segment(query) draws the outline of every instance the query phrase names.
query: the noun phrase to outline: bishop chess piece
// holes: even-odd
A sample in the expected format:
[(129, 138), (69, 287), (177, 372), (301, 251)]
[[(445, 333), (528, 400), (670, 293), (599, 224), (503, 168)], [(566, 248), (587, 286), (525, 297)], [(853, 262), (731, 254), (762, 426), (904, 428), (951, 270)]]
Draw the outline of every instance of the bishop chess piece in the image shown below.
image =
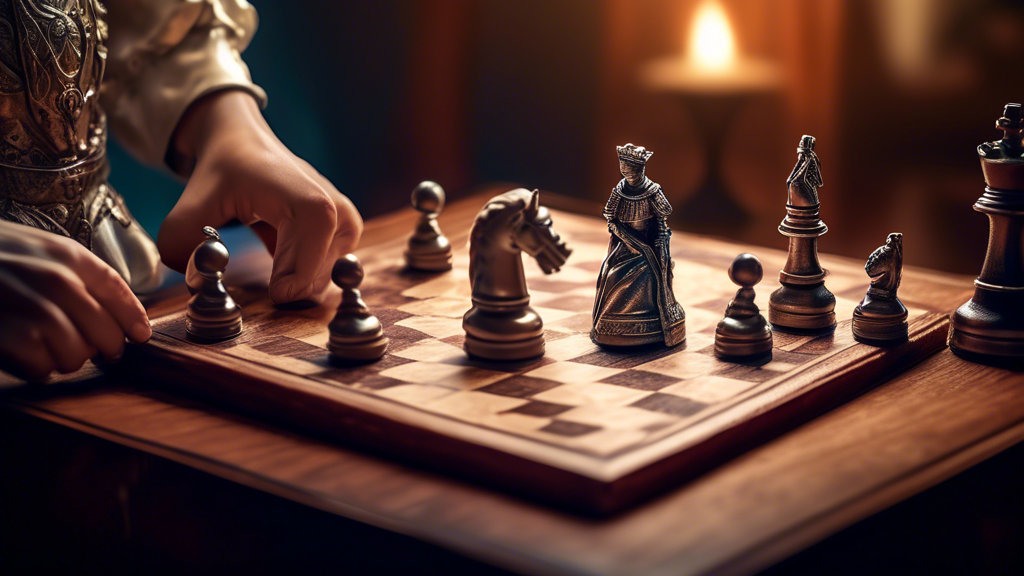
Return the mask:
[(217, 342), (237, 337), (242, 332), (242, 312), (238, 305), (226, 290), (223, 280), (224, 273), (229, 261), (229, 253), (216, 229), (204, 226), (203, 232), (208, 237), (192, 252), (186, 272), (186, 281), (192, 295), (186, 306), (185, 326), (187, 335), (193, 339), (202, 342)]
[(789, 238), (789, 252), (787, 261), (780, 275), (781, 288), (772, 293), (769, 300), (769, 319), (773, 327), (785, 331), (804, 333), (823, 333), (835, 330), (836, 320), (834, 310), (836, 302), (834, 295), (826, 288), (824, 282), (827, 272), (819, 264), (817, 253), (817, 238), (827, 233), (827, 227), (820, 219), (820, 206), (817, 189), (823, 185), (819, 160), (814, 150), (815, 137), (804, 135), (797, 150), (798, 160), (788, 180), (787, 215), (779, 226), (779, 232)]
[(717, 356), (727, 359), (755, 358), (771, 354), (773, 343), (772, 330), (755, 303), (755, 292), (753, 288), (763, 278), (763, 269), (759, 260), (752, 254), (744, 253), (737, 256), (728, 270), (730, 280), (741, 287), (727, 307), (724, 319), (719, 322), (716, 330), (714, 351)]
[(411, 202), (414, 208), (422, 214), (414, 232), (409, 241), (405, 257), (408, 267), (419, 271), (436, 272), (450, 270), (452, 266), (452, 249), (449, 241), (442, 232), (436, 219), (444, 207), (445, 193), (441, 186), (431, 181), (423, 181), (411, 193)]
[(363, 269), (359, 260), (351, 253), (337, 260), (332, 270), (332, 281), (342, 290), (340, 303), (335, 316), (329, 325), (330, 336), (327, 346), (333, 358), (345, 361), (371, 361), (380, 359), (385, 354), (390, 340), (384, 336), (382, 327), (378, 319), (371, 314), (358, 289), (364, 277)]
[(674, 296), (672, 262), (670, 254), (671, 231), (665, 222), (672, 209), (660, 186), (645, 175), (645, 164), (654, 152), (629, 144), (617, 148), (620, 171), (623, 177), (613, 190), (604, 210), (611, 236), (608, 251), (599, 273), (593, 314), (592, 341), (605, 346), (642, 346), (663, 343), (667, 346), (675, 346), (685, 340), (685, 312)]
[(902, 233), (890, 233), (885, 244), (872, 253), (866, 263), (865, 270), (871, 280), (870, 286), (864, 298), (855, 309), (853, 315), (852, 329), (855, 339), (864, 343), (877, 345), (900, 342), (908, 339), (908, 311), (898, 298), (897, 292), (902, 276), (903, 258)]
[(1004, 132), (1001, 140), (980, 145), (977, 149), (986, 183), (985, 191), (973, 208), (989, 217), (990, 231), (987, 252), (980, 276), (976, 279), (974, 297), (953, 313), (949, 344), (953, 352), (968, 359), (999, 363), (1006, 361), (1016, 363), (1024, 359), (1024, 248), (1021, 243), (1024, 230), (1024, 147), (1021, 142), (1022, 114), (1020, 103), (1006, 104), (1002, 117), (997, 120), (996, 127)]
[(530, 298), (527, 288), (521, 254), (525, 252), (534, 258), (545, 275), (558, 271), (571, 253), (552, 226), (552, 220), (547, 209), (539, 204), (539, 190), (516, 189), (492, 198), (478, 213), (470, 234), (470, 278), (472, 290), (472, 308), (463, 316), (463, 327), (466, 333), (464, 349), (471, 357), (501, 361), (518, 361), (544, 355), (543, 319), (529, 305)]

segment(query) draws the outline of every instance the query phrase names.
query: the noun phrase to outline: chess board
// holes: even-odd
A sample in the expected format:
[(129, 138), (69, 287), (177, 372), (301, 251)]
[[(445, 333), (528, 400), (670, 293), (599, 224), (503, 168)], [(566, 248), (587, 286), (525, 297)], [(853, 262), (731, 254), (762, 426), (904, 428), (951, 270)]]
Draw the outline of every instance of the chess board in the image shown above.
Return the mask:
[(191, 342), (185, 336), (182, 304), (154, 321), (153, 340), (133, 351), (136, 370), (173, 375), (167, 382), (264, 418), (282, 421), (380, 454), (582, 512), (599, 514), (617, 511), (662, 491), (843, 401), (946, 346), (949, 312), (962, 296), (964, 286), (921, 279), (908, 269), (901, 295), (909, 310), (910, 340), (899, 346), (881, 349), (854, 342), (850, 327), (852, 311), (869, 283), (861, 264), (823, 257), (830, 274), (825, 284), (836, 294), (838, 326), (833, 334), (818, 336), (775, 333), (773, 359), (762, 365), (727, 363), (712, 355), (714, 330), (736, 289), (725, 273), (736, 253), (753, 250), (765, 266), (765, 279), (757, 288), (757, 302), (764, 313), (786, 253), (752, 248), (679, 233), (674, 234), (675, 293), (686, 311), (687, 339), (682, 346), (627, 353), (601, 349), (588, 339), (597, 275), (609, 240), (604, 220), (553, 210), (555, 227), (574, 251), (562, 272), (547, 276), (524, 254), (532, 305), (545, 320), (546, 356), (528, 363), (502, 364), (470, 360), (464, 353), (461, 317), (470, 307), (467, 234), (474, 210), (464, 210), (460, 222), (441, 221), (455, 246), (454, 270), (434, 275), (403, 270), (404, 237), (391, 231), (359, 252), (366, 275), (362, 292), (392, 343), (380, 362), (347, 368), (329, 362), (327, 325), (340, 296), (335, 292), (324, 306), (302, 309), (274, 308), (262, 286), (229, 288), (243, 309), (245, 330), (238, 339), (211, 345)]

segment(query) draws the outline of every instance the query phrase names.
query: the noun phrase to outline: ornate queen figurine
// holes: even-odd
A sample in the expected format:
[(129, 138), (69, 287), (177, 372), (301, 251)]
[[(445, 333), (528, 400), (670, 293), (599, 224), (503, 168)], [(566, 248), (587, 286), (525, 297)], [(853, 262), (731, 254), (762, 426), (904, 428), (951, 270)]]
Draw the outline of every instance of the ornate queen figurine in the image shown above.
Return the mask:
[(645, 164), (654, 152), (630, 143), (617, 148), (622, 179), (614, 188), (604, 210), (611, 236), (607, 255), (600, 270), (594, 307), (591, 339), (597, 344), (609, 346), (641, 346), (664, 342), (668, 346), (674, 346), (685, 340), (685, 312), (675, 298), (672, 286), (673, 277), (670, 250), (671, 232), (665, 221), (672, 209), (660, 186), (645, 176)]

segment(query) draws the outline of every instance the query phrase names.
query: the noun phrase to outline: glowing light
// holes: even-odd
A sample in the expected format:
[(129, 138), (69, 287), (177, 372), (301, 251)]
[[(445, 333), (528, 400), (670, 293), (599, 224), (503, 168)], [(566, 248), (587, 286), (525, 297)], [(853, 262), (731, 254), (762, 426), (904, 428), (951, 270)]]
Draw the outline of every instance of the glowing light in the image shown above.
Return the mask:
[(733, 34), (725, 12), (721, 5), (715, 1), (707, 1), (699, 6), (692, 26), (689, 41), (689, 54), (691, 59), (698, 67), (708, 69), (720, 69), (728, 67), (733, 63), (735, 56), (735, 48)]

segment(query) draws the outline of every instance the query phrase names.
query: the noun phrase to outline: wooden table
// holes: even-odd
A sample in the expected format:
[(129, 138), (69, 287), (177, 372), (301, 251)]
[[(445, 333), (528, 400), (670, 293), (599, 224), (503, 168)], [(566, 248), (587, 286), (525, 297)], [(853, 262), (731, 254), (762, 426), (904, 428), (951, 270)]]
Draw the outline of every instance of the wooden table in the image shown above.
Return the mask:
[[(1024, 374), (965, 362), (944, 350), (869, 392), (651, 502), (605, 521), (581, 518), (277, 428), (217, 408), (147, 389), (145, 382), (113, 382), (102, 376), (66, 393), (10, 396), (9, 405), (24, 413), (312, 507), (447, 548), (489, 564), (527, 573), (635, 574), (747, 573), (768, 566), (855, 522), (938, 483), (1024, 439)], [(410, 229), (415, 215), (405, 210), (367, 223), (364, 247)], [(453, 230), (467, 226), (479, 202), (453, 203), (442, 217), (442, 227)], [(913, 269), (906, 274), (918, 281), (961, 285), (967, 299), (972, 279)]]

